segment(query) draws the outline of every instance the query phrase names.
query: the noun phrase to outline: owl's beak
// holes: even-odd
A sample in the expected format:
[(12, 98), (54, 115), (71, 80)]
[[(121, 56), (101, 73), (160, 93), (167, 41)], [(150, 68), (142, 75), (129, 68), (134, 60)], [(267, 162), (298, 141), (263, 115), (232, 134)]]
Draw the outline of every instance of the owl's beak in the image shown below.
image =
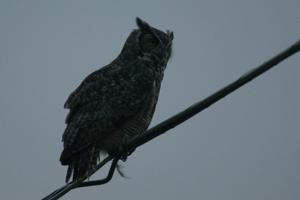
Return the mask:
[(167, 30), (167, 34), (168, 36), (170, 41), (172, 41), (174, 37), (173, 31), (171, 31)]
[(172, 40), (173, 42), (174, 35), (172, 31), (167, 30), (167, 33), (166, 33), (168, 36), (169, 41), (167, 47), (170, 47), (172, 44)]

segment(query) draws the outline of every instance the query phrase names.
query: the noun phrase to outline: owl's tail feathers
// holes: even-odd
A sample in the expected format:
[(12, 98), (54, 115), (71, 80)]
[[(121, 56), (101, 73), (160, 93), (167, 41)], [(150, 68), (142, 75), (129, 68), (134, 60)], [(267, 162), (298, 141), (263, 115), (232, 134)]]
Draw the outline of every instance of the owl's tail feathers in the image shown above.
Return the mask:
[(74, 153), (70, 154), (70, 150), (69, 152), (68, 149), (64, 149), (61, 155), (60, 160), (61, 164), (64, 165), (69, 165), (68, 168), (65, 181), (68, 183), (73, 173), (73, 176), (72, 181), (78, 180), (84, 176), (89, 174), (96, 166), (97, 165), (97, 161), (100, 160), (100, 150), (94, 146), (90, 146), (90, 147), (80, 151), (74, 154)]

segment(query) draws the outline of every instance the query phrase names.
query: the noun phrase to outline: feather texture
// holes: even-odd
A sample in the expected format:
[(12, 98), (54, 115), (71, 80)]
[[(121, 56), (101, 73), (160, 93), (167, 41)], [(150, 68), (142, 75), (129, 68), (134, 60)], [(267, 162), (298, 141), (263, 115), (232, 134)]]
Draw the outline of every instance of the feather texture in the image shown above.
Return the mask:
[(129, 36), (120, 55), (111, 63), (87, 76), (75, 91), (70, 95), (65, 104), (64, 107), (70, 110), (66, 118), (67, 125), (62, 138), (64, 145), (64, 149), (60, 158), (62, 165), (68, 165), (69, 167), (67, 172), (66, 181), (68, 181), (73, 173), (73, 181), (88, 173), (97, 165), (99, 158), (101, 152), (112, 154), (121, 150), (124, 142), (137, 135), (142, 133), (148, 128), (154, 112), (158, 97), (164, 70), (171, 53), (171, 39), (169, 39), (169, 35), (153, 28), (145, 22), (143, 27), (148, 26), (147, 31), (151, 30), (156, 33), (153, 37), (160, 35), (159, 41), (167, 41), (169, 42), (159, 44), (146, 52), (142, 51), (140, 40), (141, 34), (151, 34), (139, 29), (133, 31)]

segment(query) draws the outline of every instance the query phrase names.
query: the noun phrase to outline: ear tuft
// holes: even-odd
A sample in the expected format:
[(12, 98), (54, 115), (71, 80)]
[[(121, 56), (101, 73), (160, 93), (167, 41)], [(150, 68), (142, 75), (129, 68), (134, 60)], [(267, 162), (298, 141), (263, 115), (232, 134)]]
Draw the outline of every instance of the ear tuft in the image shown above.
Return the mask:
[(152, 33), (151, 28), (148, 24), (148, 23), (142, 20), (138, 17), (136, 19), (136, 23), (138, 27), (141, 31), (151, 31)]

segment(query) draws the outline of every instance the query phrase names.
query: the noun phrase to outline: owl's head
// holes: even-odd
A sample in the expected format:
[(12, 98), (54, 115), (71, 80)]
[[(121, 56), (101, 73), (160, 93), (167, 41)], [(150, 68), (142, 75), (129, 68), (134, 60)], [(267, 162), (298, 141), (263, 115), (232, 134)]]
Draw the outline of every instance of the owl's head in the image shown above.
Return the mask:
[(141, 18), (136, 18), (136, 23), (138, 28), (132, 31), (132, 32), (127, 39), (123, 48), (121, 54), (125, 54), (133, 59), (138, 59), (136, 58), (147, 60), (152, 60), (156, 62), (159, 62), (164, 65), (168, 62), (172, 52), (172, 48), (173, 32), (169, 31), (164, 32), (155, 28), (151, 26), (146, 22), (140, 19)]

